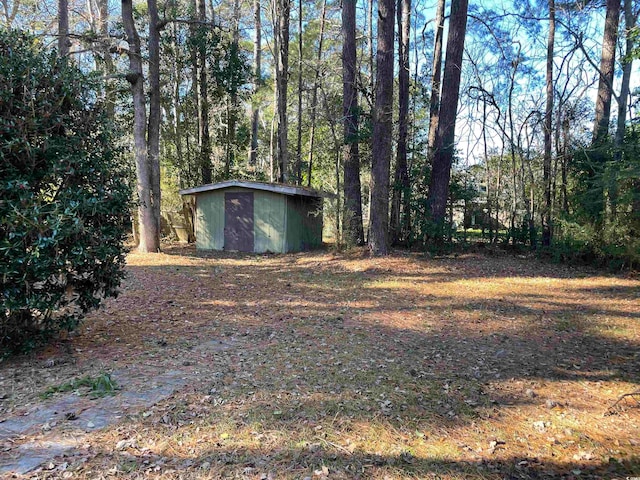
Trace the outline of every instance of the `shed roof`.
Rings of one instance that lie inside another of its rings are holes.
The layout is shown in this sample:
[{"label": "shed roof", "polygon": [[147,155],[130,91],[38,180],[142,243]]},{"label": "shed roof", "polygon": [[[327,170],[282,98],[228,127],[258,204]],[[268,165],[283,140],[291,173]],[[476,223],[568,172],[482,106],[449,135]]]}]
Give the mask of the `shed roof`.
[{"label": "shed roof", "polygon": [[229,180],[221,182],[208,184],[188,189],[179,190],[180,195],[191,195],[211,191],[233,187],[238,187],[251,189],[268,191],[293,196],[322,197],[327,195],[312,189],[292,185],[251,181],[235,180]]}]

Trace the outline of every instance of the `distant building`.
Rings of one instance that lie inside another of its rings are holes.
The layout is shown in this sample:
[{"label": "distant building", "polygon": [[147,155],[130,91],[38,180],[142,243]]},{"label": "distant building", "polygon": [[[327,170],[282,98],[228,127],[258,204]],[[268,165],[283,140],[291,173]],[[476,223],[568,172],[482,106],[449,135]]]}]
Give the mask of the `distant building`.
[{"label": "distant building", "polygon": [[194,226],[197,249],[220,250],[263,253],[267,252],[280,253],[309,250],[322,246],[323,208],[323,195],[315,190],[290,185],[247,181],[230,180],[179,191],[181,195],[193,196],[195,200],[195,213]]}]

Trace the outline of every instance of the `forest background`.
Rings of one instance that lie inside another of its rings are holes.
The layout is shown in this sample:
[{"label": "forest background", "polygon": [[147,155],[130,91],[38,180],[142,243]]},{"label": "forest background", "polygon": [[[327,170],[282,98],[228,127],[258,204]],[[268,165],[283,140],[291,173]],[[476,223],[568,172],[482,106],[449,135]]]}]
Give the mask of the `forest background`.
[{"label": "forest background", "polygon": [[102,79],[101,95],[110,117],[120,126],[135,172],[139,249],[152,252],[160,249],[161,217],[189,219],[189,207],[176,192],[180,189],[231,178],[292,183],[334,193],[325,215],[336,240],[342,245],[367,244],[374,253],[385,254],[394,245],[440,249],[467,242],[478,228],[484,245],[518,246],[548,253],[557,259],[605,263],[614,268],[630,268],[640,260],[640,174],[637,73],[632,61],[638,57],[638,3],[631,0],[486,2],[405,0],[320,1],[156,1],[61,0],[55,1],[1,0],[2,24],[36,33],[43,43]]}]

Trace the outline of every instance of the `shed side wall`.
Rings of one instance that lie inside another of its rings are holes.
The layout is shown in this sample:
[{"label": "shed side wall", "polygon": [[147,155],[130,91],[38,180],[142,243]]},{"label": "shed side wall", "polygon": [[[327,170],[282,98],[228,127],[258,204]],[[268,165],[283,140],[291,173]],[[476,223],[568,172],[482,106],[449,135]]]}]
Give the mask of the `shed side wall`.
[{"label": "shed side wall", "polygon": [[321,247],[322,243],[322,226],[323,222],[322,211],[322,200],[318,198],[295,196],[288,196],[287,201],[287,251],[305,251]]},{"label": "shed side wall", "polygon": [[256,190],[254,194],[254,251],[258,253],[270,252],[279,253],[285,252],[286,242],[285,244],[286,221],[285,217],[286,209],[286,199],[284,195],[263,191]]},{"label": "shed side wall", "polygon": [[196,197],[196,220],[195,224],[196,248],[201,249],[218,250],[222,250],[224,246],[224,191],[214,191],[198,194]]}]

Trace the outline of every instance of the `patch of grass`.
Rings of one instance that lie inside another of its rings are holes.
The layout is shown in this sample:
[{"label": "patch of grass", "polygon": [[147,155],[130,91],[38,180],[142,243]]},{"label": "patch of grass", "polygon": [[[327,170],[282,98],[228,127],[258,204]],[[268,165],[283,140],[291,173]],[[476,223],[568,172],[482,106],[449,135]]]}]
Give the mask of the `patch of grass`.
[{"label": "patch of grass", "polygon": [[52,386],[48,388],[40,394],[40,398],[45,399],[51,398],[55,394],[76,391],[83,395],[88,395],[92,398],[99,398],[110,395],[114,395],[119,388],[115,381],[111,377],[109,373],[103,372],[95,376],[85,376],[60,385]]},{"label": "patch of grass", "polygon": [[118,464],[117,472],[120,472],[130,474],[135,472],[139,470],[140,466],[136,460],[130,459],[122,459]]},{"label": "patch of grass", "polygon": [[577,319],[571,316],[566,316],[564,315],[559,317],[557,321],[555,326],[556,330],[563,332],[570,332],[575,331],[579,328],[579,323]]}]

